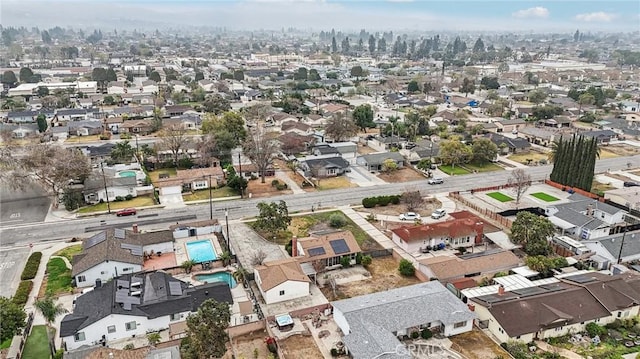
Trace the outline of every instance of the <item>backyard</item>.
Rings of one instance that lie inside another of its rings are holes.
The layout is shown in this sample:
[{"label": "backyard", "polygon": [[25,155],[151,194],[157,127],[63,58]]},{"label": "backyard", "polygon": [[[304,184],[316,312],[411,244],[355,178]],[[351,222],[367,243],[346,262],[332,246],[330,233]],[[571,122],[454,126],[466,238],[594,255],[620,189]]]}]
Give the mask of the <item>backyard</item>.
[{"label": "backyard", "polygon": [[559,199],[555,197],[550,195],[543,192],[535,192],[537,193],[532,193],[531,196],[532,196],[546,202],[551,202],[558,201]]},{"label": "backyard", "polygon": [[[250,359],[248,358],[266,359],[269,354],[268,348],[264,339],[270,335],[265,330],[257,332],[253,332],[249,334],[236,337],[230,340],[233,350],[228,351],[226,355],[222,358],[227,359],[232,358],[235,352],[235,358],[243,358]],[[257,358],[255,355],[257,352]]]},{"label": "backyard", "polygon": [[298,335],[293,335],[278,342],[283,354],[284,359],[298,359],[302,358],[309,359],[322,359],[324,358],[317,346],[312,336]]},{"label": "backyard", "polygon": [[514,199],[500,192],[489,192],[491,193],[487,193],[486,195],[496,200],[504,203],[505,202],[513,201]]},{"label": "backyard", "polygon": [[592,185],[591,192],[596,193],[604,192],[610,190],[617,188],[609,183],[602,183],[596,180],[595,179],[592,183]]},{"label": "backyard", "polygon": [[352,282],[336,286],[335,296],[331,287],[327,286],[320,289],[327,299],[331,301],[349,298],[411,285],[421,283],[415,276],[407,277],[402,276],[398,271],[398,267],[399,263],[391,256],[384,257],[373,258],[372,262],[367,268],[371,276],[369,279]]},{"label": "backyard", "polygon": [[[183,193],[183,199],[185,202],[201,200],[205,200],[209,199],[210,194],[209,193],[209,189],[205,189],[203,190],[199,190],[188,193]],[[228,197],[235,196],[239,196],[232,188],[225,186],[211,190],[211,198],[215,199]]]},{"label": "backyard", "polygon": [[493,341],[478,328],[474,328],[473,330],[465,333],[456,335],[449,338],[453,342],[452,349],[460,353],[469,359],[492,359],[501,357],[504,358],[508,358],[509,354],[500,346]]},{"label": "backyard", "polygon": [[34,325],[32,328],[31,333],[27,339],[22,356],[24,358],[37,358],[39,359],[50,358],[50,354],[49,350],[48,339],[46,330],[47,330],[46,326],[42,325]]},{"label": "backyard", "polygon": [[[130,199],[132,200],[118,201],[113,201],[109,202],[109,206],[112,211],[127,208],[137,208],[141,207],[152,206],[156,204],[153,196],[140,196]],[[78,212],[82,214],[98,212],[108,211],[108,207],[106,202],[102,202],[97,204],[84,207],[79,209]]]}]

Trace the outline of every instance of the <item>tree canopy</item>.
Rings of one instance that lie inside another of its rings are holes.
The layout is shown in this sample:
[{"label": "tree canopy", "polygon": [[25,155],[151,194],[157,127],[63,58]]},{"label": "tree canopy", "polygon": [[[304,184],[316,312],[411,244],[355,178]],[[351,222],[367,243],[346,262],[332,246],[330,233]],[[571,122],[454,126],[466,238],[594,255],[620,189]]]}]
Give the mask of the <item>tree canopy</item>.
[{"label": "tree canopy", "polygon": [[498,153],[498,149],[497,145],[487,138],[483,137],[478,138],[474,139],[471,146],[473,161],[483,164],[483,163],[487,163],[495,159]]},{"label": "tree canopy", "polygon": [[25,326],[26,314],[22,307],[14,303],[11,299],[4,297],[0,297],[0,318],[3,318],[0,321],[0,342],[3,342],[11,338],[18,333]]},{"label": "tree canopy", "polygon": [[205,100],[202,105],[205,112],[213,113],[217,115],[227,111],[231,110],[231,106],[229,100],[228,100],[219,94],[216,94],[212,96],[208,96]]},{"label": "tree canopy", "polygon": [[555,232],[555,226],[545,217],[541,216],[525,211],[519,211],[512,225],[511,230],[511,240],[516,244],[522,245],[524,252],[531,256],[540,255],[549,255],[552,251],[548,240]]},{"label": "tree canopy", "polygon": [[552,144],[552,158],[554,165],[549,178],[553,181],[567,186],[581,188],[586,191],[590,191],[592,186],[596,158],[599,157],[599,149],[595,138],[586,138],[582,136],[573,135],[568,141],[562,138]]},{"label": "tree canopy", "polygon": [[291,222],[291,218],[289,215],[286,202],[282,200],[278,202],[260,202],[256,205],[259,211],[255,225],[259,230],[262,230],[274,236],[280,231],[285,230]]},{"label": "tree canopy", "polygon": [[454,140],[441,141],[439,153],[439,156],[444,164],[453,166],[454,168],[456,164],[467,163],[471,159],[473,154],[471,148],[465,144],[458,140]]},{"label": "tree canopy", "polygon": [[347,140],[352,137],[356,135],[358,131],[358,126],[354,123],[353,119],[346,114],[339,113],[331,117],[327,122],[325,129],[326,134],[330,136],[333,140],[337,142],[341,142]]},{"label": "tree canopy", "polygon": [[223,356],[227,352],[226,345],[229,339],[227,331],[231,316],[231,311],[228,303],[218,302],[213,299],[208,299],[201,304],[196,313],[187,317],[187,329],[188,337],[183,340],[180,348],[182,357],[186,359],[199,359],[218,358]]},{"label": "tree canopy", "polygon": [[356,107],[352,113],[352,116],[355,123],[360,129],[364,131],[368,128],[372,128],[376,127],[373,121],[374,113],[372,107],[368,104],[363,104]]}]

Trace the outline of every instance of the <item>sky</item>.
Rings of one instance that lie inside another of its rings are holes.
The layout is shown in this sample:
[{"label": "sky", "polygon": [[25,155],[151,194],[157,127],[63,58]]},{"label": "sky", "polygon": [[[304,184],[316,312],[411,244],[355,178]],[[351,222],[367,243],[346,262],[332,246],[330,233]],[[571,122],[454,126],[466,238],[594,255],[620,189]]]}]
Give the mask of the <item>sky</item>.
[{"label": "sky", "polygon": [[492,1],[470,0],[463,1],[449,0],[380,0],[376,1],[356,0],[132,0],[125,1],[89,0],[80,1],[68,0],[3,0],[0,9],[0,23],[5,26],[9,25],[49,27],[57,25],[78,28],[108,28],[128,27],[151,28],[185,26],[210,26],[252,30],[263,29],[278,30],[282,28],[356,30],[363,29],[372,30],[494,31],[535,32],[576,31],[640,31],[640,0],[575,0],[551,1],[506,0]]}]

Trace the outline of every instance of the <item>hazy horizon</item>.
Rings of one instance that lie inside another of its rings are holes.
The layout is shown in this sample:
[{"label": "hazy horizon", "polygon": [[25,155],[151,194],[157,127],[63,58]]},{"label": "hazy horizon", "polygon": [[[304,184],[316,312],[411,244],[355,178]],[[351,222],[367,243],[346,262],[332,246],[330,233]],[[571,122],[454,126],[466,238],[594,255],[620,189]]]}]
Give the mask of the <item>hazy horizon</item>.
[{"label": "hazy horizon", "polygon": [[91,0],[84,1],[62,0],[43,1],[5,0],[0,9],[0,23],[4,26],[18,26],[48,28],[56,26],[76,28],[101,28],[106,29],[131,28],[146,29],[191,26],[223,27],[232,30],[275,30],[292,27],[303,29],[325,30],[333,28],[345,31],[360,30],[438,31],[533,32],[543,33],[558,32],[571,32],[578,29],[582,32],[631,32],[640,30],[640,2],[636,0],[598,1],[530,1],[526,0],[496,1],[472,1],[387,0],[381,1],[297,0],[208,0],[162,1],[141,0],[121,1]]}]

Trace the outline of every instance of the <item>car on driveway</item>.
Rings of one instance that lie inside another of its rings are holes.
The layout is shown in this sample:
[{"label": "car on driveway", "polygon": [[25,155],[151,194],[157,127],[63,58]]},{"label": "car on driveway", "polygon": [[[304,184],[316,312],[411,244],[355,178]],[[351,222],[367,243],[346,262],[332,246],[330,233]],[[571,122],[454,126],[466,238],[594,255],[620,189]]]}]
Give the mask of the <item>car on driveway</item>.
[{"label": "car on driveway", "polygon": [[431,213],[431,218],[435,219],[439,219],[445,216],[446,216],[446,211],[443,209],[437,209]]},{"label": "car on driveway", "polygon": [[134,208],[125,208],[127,209],[123,209],[116,212],[116,216],[120,217],[121,216],[126,216],[135,215],[137,214],[137,210]]},{"label": "car on driveway", "polygon": [[432,178],[428,180],[428,184],[433,185],[440,184],[444,183],[444,182],[443,178]]},{"label": "car on driveway", "polygon": [[402,220],[418,220],[421,218],[419,214],[414,212],[406,212],[408,213],[403,213],[399,215],[399,219]]}]

